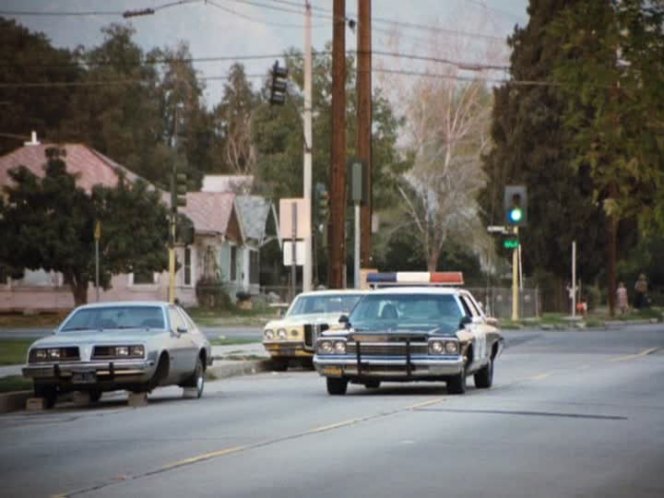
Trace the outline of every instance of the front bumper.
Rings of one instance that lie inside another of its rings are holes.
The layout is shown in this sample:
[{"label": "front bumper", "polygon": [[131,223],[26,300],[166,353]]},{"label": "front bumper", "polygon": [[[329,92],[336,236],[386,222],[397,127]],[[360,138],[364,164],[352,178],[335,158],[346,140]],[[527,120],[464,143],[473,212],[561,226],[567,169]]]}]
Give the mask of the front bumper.
[{"label": "front bumper", "polygon": [[358,357],[351,355],[315,355],[313,360],[315,368],[324,377],[373,378],[398,381],[443,379],[462,373],[464,361],[461,355],[435,357],[431,356],[395,357]]},{"label": "front bumper", "polygon": [[309,358],[313,356],[313,351],[311,347],[305,345],[304,342],[271,341],[262,343],[268,353],[273,357],[305,357]]},{"label": "front bumper", "polygon": [[156,367],[154,360],[140,359],[136,360],[99,361],[37,364],[31,364],[22,368],[23,377],[31,378],[36,382],[47,384],[54,384],[64,387],[89,384],[129,384],[146,382],[151,379]]}]

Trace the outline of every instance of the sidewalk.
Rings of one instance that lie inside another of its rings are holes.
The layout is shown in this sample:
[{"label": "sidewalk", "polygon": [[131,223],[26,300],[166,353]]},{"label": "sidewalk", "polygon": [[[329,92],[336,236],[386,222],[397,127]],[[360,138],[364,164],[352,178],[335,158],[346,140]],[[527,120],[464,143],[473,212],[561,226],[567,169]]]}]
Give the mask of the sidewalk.
[{"label": "sidewalk", "polygon": [[[210,378],[216,380],[241,375],[253,374],[270,369],[269,356],[260,342],[223,346],[212,346],[213,364],[207,368],[207,373]],[[24,409],[26,400],[32,395],[31,390],[11,393],[0,393],[0,413]],[[0,377],[17,376],[22,376],[22,365],[0,366]]]}]

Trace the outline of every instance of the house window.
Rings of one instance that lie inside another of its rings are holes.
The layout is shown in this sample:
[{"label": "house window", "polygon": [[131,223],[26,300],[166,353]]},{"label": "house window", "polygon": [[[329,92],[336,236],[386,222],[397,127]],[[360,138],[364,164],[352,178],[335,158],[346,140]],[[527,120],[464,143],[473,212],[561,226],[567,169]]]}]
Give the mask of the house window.
[{"label": "house window", "polygon": [[140,270],[133,273],[133,285],[148,284],[156,284],[155,273],[151,271],[144,271]]},{"label": "house window", "polygon": [[260,260],[258,251],[249,251],[249,282],[252,284],[258,284],[260,280],[259,276],[260,272]]},{"label": "house window", "polygon": [[235,282],[237,279],[237,246],[231,246],[230,251],[230,281]]},{"label": "house window", "polygon": [[185,286],[191,286],[193,278],[192,277],[192,252],[190,247],[185,247],[184,252],[183,282]]}]

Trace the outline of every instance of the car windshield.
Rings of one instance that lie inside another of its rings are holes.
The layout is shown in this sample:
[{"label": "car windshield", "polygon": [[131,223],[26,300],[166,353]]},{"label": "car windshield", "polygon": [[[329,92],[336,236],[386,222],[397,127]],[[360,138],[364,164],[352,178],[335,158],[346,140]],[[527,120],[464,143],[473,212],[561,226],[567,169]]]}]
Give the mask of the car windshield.
[{"label": "car windshield", "polygon": [[59,331],[63,332],[81,330],[102,330],[117,329],[140,328],[165,328],[164,321],[164,316],[161,308],[157,306],[110,306],[108,307],[86,308],[75,311]]},{"label": "car windshield", "polygon": [[426,330],[439,329],[445,332],[452,332],[458,329],[462,315],[462,311],[454,295],[446,294],[403,293],[405,294],[368,294],[364,296],[353,310],[349,318],[352,327],[357,330],[383,330],[387,331],[410,330]]},{"label": "car windshield", "polygon": [[299,296],[293,304],[286,316],[309,314],[317,314],[338,313],[339,315],[349,313],[353,308],[360,298],[362,294],[326,294],[324,295],[317,295]]}]

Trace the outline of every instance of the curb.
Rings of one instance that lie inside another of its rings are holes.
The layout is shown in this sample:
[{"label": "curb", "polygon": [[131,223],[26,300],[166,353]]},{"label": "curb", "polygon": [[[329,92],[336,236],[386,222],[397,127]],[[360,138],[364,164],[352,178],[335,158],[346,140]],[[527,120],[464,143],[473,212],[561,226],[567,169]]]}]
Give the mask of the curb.
[{"label": "curb", "polygon": [[[245,375],[249,375],[271,370],[271,364],[269,359],[263,360],[244,360],[240,361],[228,360],[216,360],[218,364],[209,366],[206,370],[209,380],[216,380]],[[33,397],[33,391],[18,391],[14,392],[0,393],[0,414],[16,411],[20,411],[25,410],[27,399]]]}]

